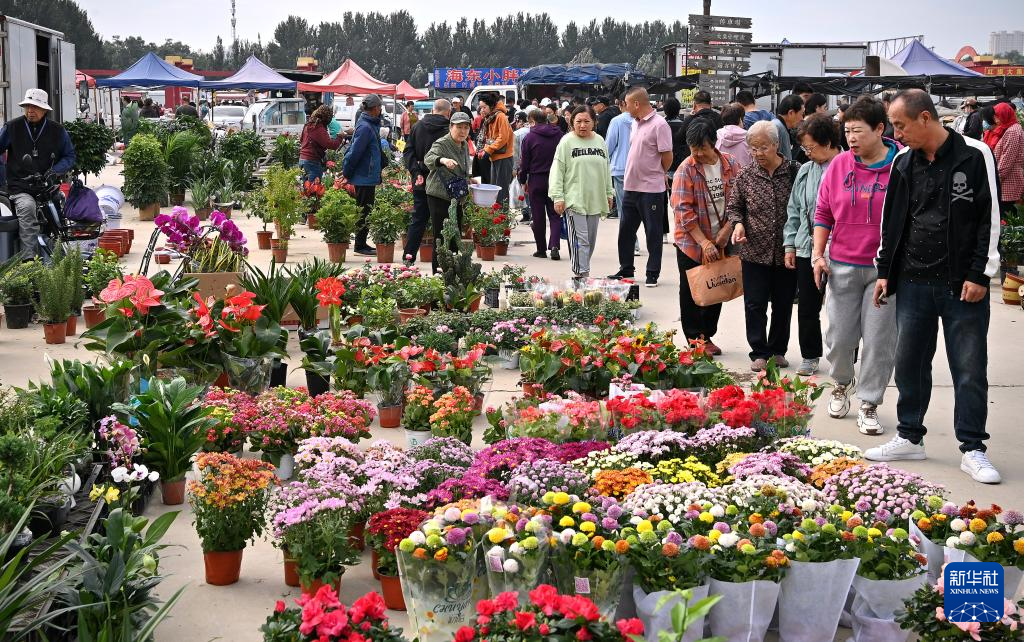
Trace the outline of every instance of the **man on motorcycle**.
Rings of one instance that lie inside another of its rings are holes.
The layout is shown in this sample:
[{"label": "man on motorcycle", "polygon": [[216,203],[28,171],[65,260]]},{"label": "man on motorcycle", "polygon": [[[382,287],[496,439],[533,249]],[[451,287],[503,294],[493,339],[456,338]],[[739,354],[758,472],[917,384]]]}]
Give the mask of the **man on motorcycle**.
[{"label": "man on motorcycle", "polygon": [[12,119],[0,129],[0,154],[7,152],[6,169],[7,188],[19,220],[19,233],[23,258],[30,259],[37,255],[39,227],[36,211],[37,207],[35,198],[38,188],[30,179],[34,175],[51,171],[55,174],[64,174],[74,166],[76,155],[73,145],[67,132],[62,125],[47,117],[52,108],[48,105],[48,93],[40,89],[29,89],[20,105],[24,110],[24,116]]}]

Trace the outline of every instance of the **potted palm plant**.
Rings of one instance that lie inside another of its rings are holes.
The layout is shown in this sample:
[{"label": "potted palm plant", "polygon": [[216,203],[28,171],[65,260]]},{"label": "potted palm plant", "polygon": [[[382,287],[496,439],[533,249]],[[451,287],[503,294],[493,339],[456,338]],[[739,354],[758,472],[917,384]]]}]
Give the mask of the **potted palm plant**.
[{"label": "potted palm plant", "polygon": [[65,269],[59,264],[55,264],[38,271],[34,278],[39,295],[36,305],[36,310],[44,325],[44,335],[47,344],[63,344],[66,338],[67,322],[70,315],[72,280]]},{"label": "potted palm plant", "polygon": [[189,183],[189,190],[191,194],[191,201],[196,214],[200,220],[206,221],[212,211],[211,203],[211,199],[214,188],[214,179],[204,176],[194,176]]},{"label": "potted palm plant", "polygon": [[122,160],[124,167],[124,184],[122,190],[127,201],[139,209],[139,220],[150,221],[154,219],[167,192],[169,176],[169,168],[165,160],[160,142],[155,136],[147,134],[136,134],[125,150]]},{"label": "potted palm plant", "polygon": [[163,502],[167,505],[179,505],[184,502],[185,484],[185,475],[191,468],[191,459],[202,447],[206,440],[206,431],[216,425],[216,420],[210,416],[214,408],[202,404],[203,390],[202,386],[190,386],[181,376],[168,381],[163,381],[154,377],[148,381],[148,389],[134,396],[134,404],[114,404],[113,410],[131,417],[137,421],[145,450],[144,461],[149,468],[160,473]]},{"label": "potted palm plant", "polygon": [[369,232],[376,244],[377,258],[378,263],[390,263],[394,261],[394,255],[395,243],[405,228],[405,212],[386,199],[380,199],[375,204],[368,217],[368,224]]},{"label": "potted palm plant", "polygon": [[327,245],[329,257],[332,262],[339,263],[344,263],[350,239],[356,228],[359,219],[360,209],[353,198],[345,190],[329,188],[325,193],[320,202],[318,213],[318,226]]},{"label": "potted palm plant", "polygon": [[164,160],[169,169],[168,183],[169,199],[172,206],[184,205],[185,191],[188,186],[193,163],[193,158],[200,148],[201,142],[197,133],[187,130],[173,132],[169,135],[163,149]]}]

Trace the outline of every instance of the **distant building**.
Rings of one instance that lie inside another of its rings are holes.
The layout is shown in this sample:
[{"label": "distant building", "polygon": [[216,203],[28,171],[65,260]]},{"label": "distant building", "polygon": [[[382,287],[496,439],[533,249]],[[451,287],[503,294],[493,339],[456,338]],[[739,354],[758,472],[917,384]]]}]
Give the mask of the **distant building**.
[{"label": "distant building", "polygon": [[989,39],[989,54],[996,55],[1013,51],[1024,53],[1024,31],[1019,30],[1009,31],[991,31]]}]

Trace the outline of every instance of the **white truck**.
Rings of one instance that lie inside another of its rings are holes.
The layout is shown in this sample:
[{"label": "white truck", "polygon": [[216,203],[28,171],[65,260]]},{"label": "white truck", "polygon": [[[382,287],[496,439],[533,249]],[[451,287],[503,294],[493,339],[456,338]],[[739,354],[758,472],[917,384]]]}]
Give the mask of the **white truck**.
[{"label": "white truck", "polygon": [[38,88],[47,91],[54,118],[61,122],[73,120],[77,117],[79,108],[79,92],[76,82],[75,44],[64,40],[64,33],[0,14],[0,114],[5,122],[22,114],[19,104],[23,99],[27,89]]},{"label": "white truck", "polygon": [[246,111],[241,124],[242,130],[254,130],[266,140],[272,140],[281,134],[287,134],[299,137],[306,122],[305,106],[307,102],[302,98],[270,98],[256,101]]}]

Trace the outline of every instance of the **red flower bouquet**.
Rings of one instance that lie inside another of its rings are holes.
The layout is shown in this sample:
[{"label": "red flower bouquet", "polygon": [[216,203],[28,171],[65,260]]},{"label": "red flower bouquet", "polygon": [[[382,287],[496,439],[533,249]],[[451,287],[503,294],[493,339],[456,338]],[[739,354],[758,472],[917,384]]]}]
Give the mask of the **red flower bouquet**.
[{"label": "red flower bouquet", "polygon": [[360,597],[348,607],[341,603],[334,589],[325,585],[319,589],[315,595],[304,595],[296,600],[297,608],[288,608],[283,600],[278,601],[273,612],[261,628],[265,642],[404,642],[400,629],[390,628],[383,599],[378,593],[372,592]]}]

